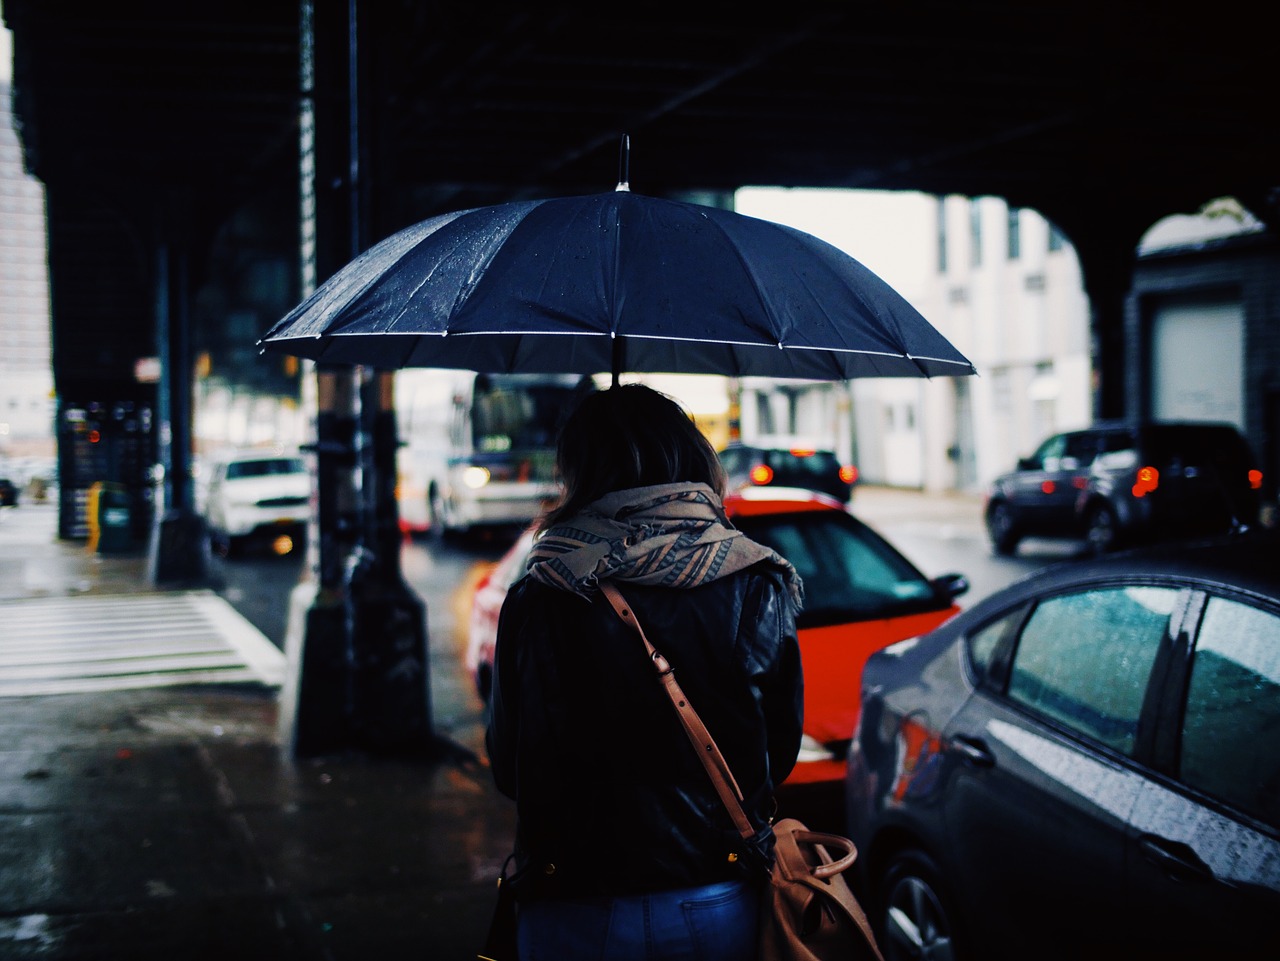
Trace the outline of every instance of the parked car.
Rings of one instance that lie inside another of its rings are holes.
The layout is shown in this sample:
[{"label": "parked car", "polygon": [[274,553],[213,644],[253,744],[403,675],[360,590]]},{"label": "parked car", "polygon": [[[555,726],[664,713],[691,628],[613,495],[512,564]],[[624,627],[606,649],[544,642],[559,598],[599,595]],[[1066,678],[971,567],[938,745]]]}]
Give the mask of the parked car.
[{"label": "parked car", "polygon": [[858,876],[888,961],[907,958],[1263,959],[1280,953],[1280,682],[1280,541],[1275,531],[1261,529],[1168,548],[1154,547],[1053,565],[985,598],[929,634],[890,646],[869,658],[862,675],[861,711],[847,766],[848,830],[859,851]]},{"label": "parked car", "polygon": [[211,466],[204,498],[207,521],[214,543],[232,553],[242,546],[253,536],[271,533],[285,533],[292,537],[302,533],[310,516],[311,478],[304,460],[299,455],[268,450],[241,450],[217,457]]},{"label": "parked car", "polygon": [[[772,548],[792,562],[805,583],[805,604],[797,622],[805,681],[805,732],[800,761],[787,783],[793,790],[802,785],[842,793],[848,741],[852,737],[858,707],[856,679],[866,656],[881,647],[928,630],[958,612],[955,600],[969,585],[958,573],[929,580],[897,549],[832,498],[810,491],[786,488],[756,489],[728,495],[723,502],[730,520],[749,537]],[[523,574],[534,535],[527,531],[477,588],[473,599],[467,660],[482,698],[488,699],[498,615],[508,587]]]},{"label": "parked car", "polygon": [[1261,501],[1262,474],[1258,460],[1239,431],[1230,424],[1186,422],[1127,424],[1109,422],[1048,437],[1032,456],[1020,459],[1015,470],[996,478],[988,493],[984,516],[994,551],[1009,556],[1026,537],[1081,538],[1092,553],[1102,553],[1145,541],[1217,533],[1257,523]]},{"label": "parked car", "polygon": [[492,669],[499,614],[508,590],[525,572],[527,559],[534,542],[535,528],[530,526],[524,531],[496,564],[492,565],[476,584],[473,594],[468,627],[468,643],[464,659],[465,665],[482,700],[488,702],[492,686]]},{"label": "parked car", "polygon": [[794,487],[818,491],[845,503],[850,500],[859,473],[854,465],[842,464],[833,451],[797,438],[764,438],[754,444],[730,443],[719,455],[728,479],[727,490],[735,491],[753,487]]},{"label": "parked car", "polygon": [[19,491],[17,486],[8,478],[0,478],[0,507],[17,507],[19,500]]}]

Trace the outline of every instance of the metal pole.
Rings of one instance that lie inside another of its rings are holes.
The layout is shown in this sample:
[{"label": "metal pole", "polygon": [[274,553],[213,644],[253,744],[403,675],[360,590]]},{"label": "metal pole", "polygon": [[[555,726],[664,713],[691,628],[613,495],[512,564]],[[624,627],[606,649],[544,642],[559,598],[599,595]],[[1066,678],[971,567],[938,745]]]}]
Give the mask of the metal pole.
[{"label": "metal pole", "polygon": [[[286,638],[288,669],[280,710],[281,738],[294,754],[306,757],[351,747],[354,706],[353,673],[354,656],[347,579],[350,558],[358,535],[359,505],[354,481],[357,410],[354,372],[348,367],[314,366],[316,409],[314,424],[315,510],[307,541],[311,570],[292,595]],[[304,297],[351,258],[352,239],[348,127],[350,119],[350,72],[349,0],[300,0],[300,196],[302,210],[303,290]]]},{"label": "metal pole", "polygon": [[156,506],[160,516],[153,526],[148,555],[148,577],[155,585],[176,584],[205,585],[210,577],[210,560],[207,528],[203,518],[196,512],[191,474],[192,370],[190,343],[190,296],[186,248],[171,241],[158,242],[153,282],[157,291],[157,339],[161,357],[159,395],[159,459],[164,475],[161,504]]},{"label": "metal pole", "polygon": [[[425,608],[401,580],[395,494],[396,431],[390,373],[319,366],[316,371],[316,520],[311,531],[318,540],[314,584],[303,584],[295,591],[285,646],[290,670],[282,700],[281,723],[285,742],[299,757],[355,748],[383,754],[418,755],[437,752],[431,726]],[[369,178],[362,176],[363,141],[357,0],[302,0],[302,49],[303,210],[313,209],[315,265],[308,287],[304,263],[304,295],[367,247]]]}]

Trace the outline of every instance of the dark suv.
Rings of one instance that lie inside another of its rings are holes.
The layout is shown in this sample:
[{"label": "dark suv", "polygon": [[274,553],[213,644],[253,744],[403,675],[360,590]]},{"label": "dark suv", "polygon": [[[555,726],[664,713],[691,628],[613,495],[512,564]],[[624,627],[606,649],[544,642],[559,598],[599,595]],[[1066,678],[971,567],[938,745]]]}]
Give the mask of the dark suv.
[{"label": "dark suv", "polygon": [[844,503],[850,500],[857,477],[857,469],[851,465],[842,465],[831,450],[780,442],[776,445],[769,443],[757,445],[731,444],[719,453],[727,478],[727,488],[731,492],[754,486],[795,487],[824,493]]},{"label": "dark suv", "polygon": [[1044,441],[1032,456],[1019,460],[1016,470],[996,478],[989,493],[984,517],[995,552],[1010,555],[1025,537],[1083,538],[1091,552],[1099,555],[1126,543],[1217,533],[1258,522],[1262,481],[1259,465],[1243,435],[1230,424],[1187,422],[1151,422],[1142,424],[1100,423],[1086,429],[1053,435]]}]

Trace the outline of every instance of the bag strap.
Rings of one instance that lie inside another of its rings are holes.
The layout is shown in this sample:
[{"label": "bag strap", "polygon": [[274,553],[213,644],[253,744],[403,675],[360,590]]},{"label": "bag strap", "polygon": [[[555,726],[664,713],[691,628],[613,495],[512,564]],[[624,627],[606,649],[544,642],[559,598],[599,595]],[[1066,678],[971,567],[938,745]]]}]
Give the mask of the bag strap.
[{"label": "bag strap", "polygon": [[[600,582],[600,589],[623,622],[633,629],[644,643],[649,659],[658,673],[664,688],[676,709],[687,735],[742,836],[750,840],[755,833],[741,804],[742,795],[722,754],[675,679],[673,668],[648,639],[637,617],[616,586],[609,582]],[[831,877],[851,867],[856,857],[856,849],[850,840],[841,836],[811,831],[797,824],[791,833],[796,844],[805,843],[841,852],[842,856],[815,867],[807,863],[795,879],[803,875],[810,885],[817,879],[819,889]],[[866,916],[849,889],[842,887],[843,895],[833,894],[858,927],[877,961],[884,960]]]},{"label": "bag strap", "polygon": [[608,582],[600,582],[600,588],[622,621],[634,630],[643,642],[650,662],[657,672],[664,690],[671,699],[688,737],[742,837],[749,840],[755,837],[756,832],[741,804],[743,796],[720,750],[676,680],[674,670],[666,659],[650,642],[632,609],[615,585]]}]

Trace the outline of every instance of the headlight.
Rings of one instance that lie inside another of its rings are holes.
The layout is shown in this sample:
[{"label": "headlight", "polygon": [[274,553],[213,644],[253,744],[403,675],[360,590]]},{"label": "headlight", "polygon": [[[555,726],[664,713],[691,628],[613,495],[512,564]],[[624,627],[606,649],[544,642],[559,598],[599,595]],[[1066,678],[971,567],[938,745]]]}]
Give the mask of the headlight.
[{"label": "headlight", "polygon": [[490,478],[490,473],[487,468],[479,466],[472,466],[465,469],[462,474],[462,481],[465,486],[471,489],[478,489],[486,485]]}]

